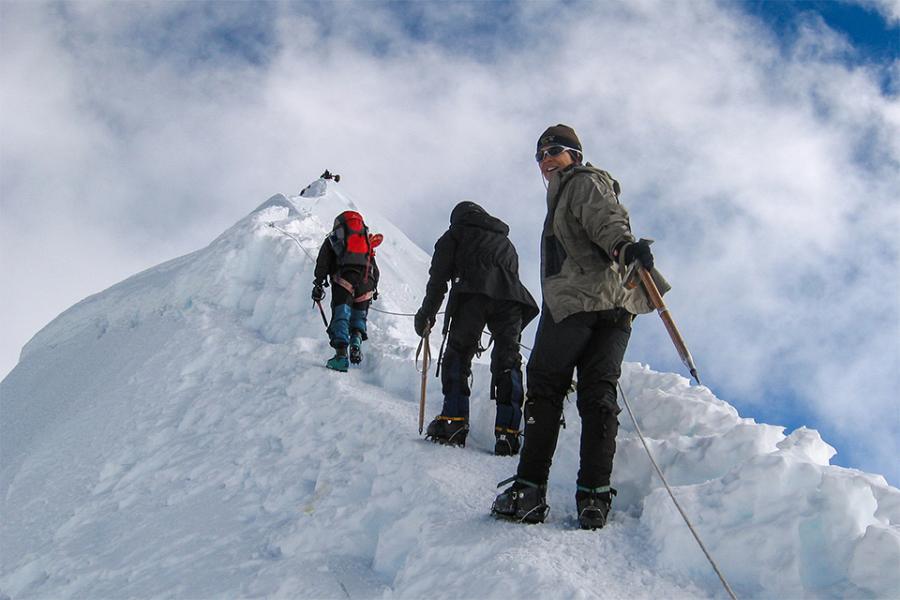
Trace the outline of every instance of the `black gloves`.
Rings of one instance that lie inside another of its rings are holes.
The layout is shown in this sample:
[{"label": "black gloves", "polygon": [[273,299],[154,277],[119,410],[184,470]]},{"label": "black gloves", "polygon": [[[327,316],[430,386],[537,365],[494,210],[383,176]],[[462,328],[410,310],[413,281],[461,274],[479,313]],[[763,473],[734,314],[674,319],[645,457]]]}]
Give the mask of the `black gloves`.
[{"label": "black gloves", "polygon": [[630,264],[637,258],[643,267],[648,270],[653,268],[654,261],[648,240],[642,239],[637,242],[631,243],[626,243],[622,249],[624,262],[626,265]]},{"label": "black gloves", "polygon": [[311,296],[313,301],[318,302],[322,301],[325,297],[324,287],[327,287],[327,281],[315,281]]},{"label": "black gloves", "polygon": [[435,317],[427,314],[421,307],[415,315],[414,322],[415,331],[419,337],[424,336],[426,328],[431,328],[435,323]]}]

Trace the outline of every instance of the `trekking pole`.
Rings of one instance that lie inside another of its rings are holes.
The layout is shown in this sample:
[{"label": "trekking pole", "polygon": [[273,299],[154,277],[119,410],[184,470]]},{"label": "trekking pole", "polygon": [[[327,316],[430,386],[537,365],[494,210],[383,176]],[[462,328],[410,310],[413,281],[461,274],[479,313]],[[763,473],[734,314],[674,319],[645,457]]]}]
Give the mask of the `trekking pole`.
[{"label": "trekking pole", "polygon": [[318,307],[323,320],[323,323],[325,324],[326,330],[328,327],[328,321],[323,308],[320,301],[316,300],[315,303]]},{"label": "trekking pole", "polygon": [[418,362],[419,355],[422,354],[421,387],[421,393],[419,406],[418,423],[418,427],[419,435],[421,435],[423,430],[428,368],[431,355],[429,342],[430,326],[426,326],[425,331],[420,341],[416,354],[416,362]]},{"label": "trekking pole", "polygon": [[657,311],[682,361],[696,381],[701,384],[697,369],[689,351],[651,275],[642,265],[639,264],[635,267],[646,292],[652,304]]}]

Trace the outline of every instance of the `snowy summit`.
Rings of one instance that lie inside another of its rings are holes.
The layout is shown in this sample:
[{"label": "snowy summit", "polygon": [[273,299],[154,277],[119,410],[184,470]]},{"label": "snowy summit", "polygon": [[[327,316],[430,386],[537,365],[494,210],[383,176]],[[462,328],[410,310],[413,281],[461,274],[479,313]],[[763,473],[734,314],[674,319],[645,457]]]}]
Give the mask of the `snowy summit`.
[{"label": "snowy summit", "polygon": [[[488,515],[498,482],[515,473],[517,458],[492,456],[494,402],[487,397],[490,374],[485,363],[476,360],[468,447],[450,448],[425,442],[417,434],[419,376],[413,363],[417,339],[408,314],[419,307],[430,258],[391,223],[339,191],[334,183],[320,178],[295,197],[274,196],[203,249],[145,271],[71,307],[37,334],[22,350],[20,362],[0,386],[1,598],[244,597],[319,598],[724,597],[723,589],[656,476],[626,411],[622,413],[612,485],[619,490],[608,527],[595,532],[577,529],[574,502],[580,423],[570,401],[549,484],[550,516],[545,524],[528,526],[494,520]],[[792,431],[740,417],[732,406],[679,375],[657,373],[639,364],[625,364],[621,382],[648,442],[686,512],[739,597],[900,597],[900,492],[877,475],[829,465],[834,450],[812,429]],[[363,363],[344,375],[323,368],[330,351],[321,318],[309,299],[314,256],[337,213],[359,209],[385,242],[376,250],[381,271],[380,299],[373,305]],[[439,382],[430,376],[427,419],[440,410]]]}]

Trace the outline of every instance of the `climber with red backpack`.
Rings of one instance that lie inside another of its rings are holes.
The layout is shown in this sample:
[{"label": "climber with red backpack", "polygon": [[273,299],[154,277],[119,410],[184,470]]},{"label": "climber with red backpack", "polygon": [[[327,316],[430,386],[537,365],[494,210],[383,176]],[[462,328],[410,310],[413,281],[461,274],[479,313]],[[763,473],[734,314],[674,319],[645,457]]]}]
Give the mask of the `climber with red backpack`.
[{"label": "climber with red backpack", "polygon": [[320,248],[315,268],[312,298],[317,304],[325,298],[325,287],[332,285],[332,318],[327,330],[335,355],[327,361],[326,367],[338,371],[347,372],[350,363],[358,364],[362,361],[361,342],[367,339],[366,320],[370,302],[376,298],[379,273],[375,260],[375,249],[383,237],[379,234],[370,234],[362,216],[358,212],[349,210],[341,213],[335,218],[333,227]]}]

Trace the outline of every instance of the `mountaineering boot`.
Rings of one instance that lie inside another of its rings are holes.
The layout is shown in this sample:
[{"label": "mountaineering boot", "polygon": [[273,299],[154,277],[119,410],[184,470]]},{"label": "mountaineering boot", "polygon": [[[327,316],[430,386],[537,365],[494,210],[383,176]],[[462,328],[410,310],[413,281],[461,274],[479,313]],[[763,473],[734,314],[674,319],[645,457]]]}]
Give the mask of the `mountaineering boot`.
[{"label": "mountaineering boot", "polygon": [[604,486],[596,488],[588,488],[578,485],[576,495],[576,502],[579,522],[581,529],[592,530],[603,528],[606,523],[608,514],[611,507],[612,497],[617,491],[609,486]]},{"label": "mountaineering boot", "polygon": [[360,364],[362,359],[361,348],[361,338],[359,333],[355,332],[350,336],[349,351],[349,361],[353,364]]},{"label": "mountaineering boot", "polygon": [[430,439],[436,443],[447,445],[451,445],[464,447],[469,428],[467,421],[464,417],[450,417],[439,415],[428,425],[426,432],[426,439]]},{"label": "mountaineering boot", "polygon": [[349,361],[346,347],[340,347],[336,349],[335,356],[330,359],[326,362],[326,367],[333,370],[341,372],[347,372],[349,367]]},{"label": "mountaineering boot", "polygon": [[496,517],[519,522],[530,523],[543,523],[550,509],[546,502],[546,485],[540,485],[514,477],[499,483],[499,487],[514,480],[513,485],[508,488],[496,497],[490,512]]},{"label": "mountaineering boot", "polygon": [[495,436],[496,440],[494,452],[495,456],[515,456],[519,451],[520,446],[519,433],[517,430],[498,427],[495,427]]}]

